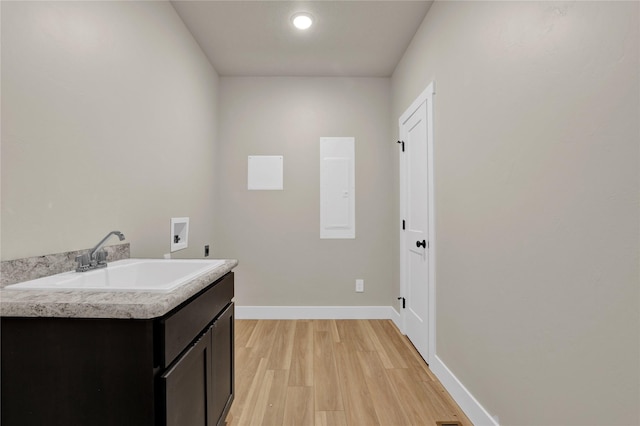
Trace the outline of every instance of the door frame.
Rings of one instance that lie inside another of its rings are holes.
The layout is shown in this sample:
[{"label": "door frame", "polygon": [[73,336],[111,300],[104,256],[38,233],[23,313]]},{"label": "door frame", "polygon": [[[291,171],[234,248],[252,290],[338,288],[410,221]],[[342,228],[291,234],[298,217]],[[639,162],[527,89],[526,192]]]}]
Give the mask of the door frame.
[{"label": "door frame", "polygon": [[[433,103],[433,97],[435,93],[435,84],[433,80],[423,92],[419,95],[399,118],[399,133],[403,124],[422,104],[426,103],[427,128],[428,172],[428,212],[429,216],[428,223],[429,241],[428,260],[429,266],[428,299],[428,352],[426,361],[429,365],[435,360],[436,346],[436,288],[435,275],[436,243],[435,222],[434,145],[434,135],[433,124],[434,120]],[[400,287],[401,295],[407,294],[406,270],[407,266],[407,257],[404,250],[405,244],[405,233],[400,227]],[[404,176],[405,160],[404,156],[400,154],[400,219],[406,217],[406,200]],[[402,333],[406,335],[406,315],[405,310],[400,308]]]}]

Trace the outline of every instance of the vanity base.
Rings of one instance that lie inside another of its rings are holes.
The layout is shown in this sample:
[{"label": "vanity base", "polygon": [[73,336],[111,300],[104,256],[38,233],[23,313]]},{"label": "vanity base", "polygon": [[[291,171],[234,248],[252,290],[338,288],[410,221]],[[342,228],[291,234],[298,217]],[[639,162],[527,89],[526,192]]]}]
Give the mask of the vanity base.
[{"label": "vanity base", "polygon": [[1,335],[1,425],[6,426],[36,425],[149,426],[165,426],[176,425],[211,426],[223,423],[233,399],[234,378],[233,353],[234,324],[233,273],[229,273],[162,317],[153,319],[100,319],[4,317],[0,319]]}]

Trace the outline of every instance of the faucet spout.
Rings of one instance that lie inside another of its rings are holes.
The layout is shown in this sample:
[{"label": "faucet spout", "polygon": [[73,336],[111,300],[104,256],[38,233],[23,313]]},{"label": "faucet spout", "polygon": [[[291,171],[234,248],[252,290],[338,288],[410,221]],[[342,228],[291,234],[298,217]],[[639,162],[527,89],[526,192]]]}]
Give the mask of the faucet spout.
[{"label": "faucet spout", "polygon": [[124,241],[125,237],[120,231],[112,231],[104,237],[91,251],[90,254],[90,258],[92,261],[96,260],[96,254],[105,244],[109,238],[113,235],[119,236],[118,237],[120,241]]}]

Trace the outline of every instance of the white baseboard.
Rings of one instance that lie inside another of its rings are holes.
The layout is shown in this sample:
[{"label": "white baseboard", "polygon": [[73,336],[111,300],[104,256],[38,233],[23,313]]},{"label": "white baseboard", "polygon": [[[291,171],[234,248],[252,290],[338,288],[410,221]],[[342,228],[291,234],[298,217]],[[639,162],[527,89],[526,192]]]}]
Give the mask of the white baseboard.
[{"label": "white baseboard", "polygon": [[393,319],[400,315],[390,306],[235,306],[235,314],[237,319]]},{"label": "white baseboard", "polygon": [[500,426],[497,422],[473,396],[451,371],[442,361],[437,355],[434,355],[434,361],[428,366],[456,402],[475,426]]},{"label": "white baseboard", "polygon": [[390,309],[391,315],[389,319],[391,319],[399,330],[404,334],[404,332],[403,328],[401,324],[401,315],[395,308],[391,307]]}]

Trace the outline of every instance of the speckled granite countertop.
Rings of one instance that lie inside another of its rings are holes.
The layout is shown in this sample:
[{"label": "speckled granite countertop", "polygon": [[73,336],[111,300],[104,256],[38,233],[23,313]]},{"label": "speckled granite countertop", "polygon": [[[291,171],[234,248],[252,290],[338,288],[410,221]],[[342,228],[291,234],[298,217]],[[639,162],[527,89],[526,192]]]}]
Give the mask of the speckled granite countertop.
[{"label": "speckled granite countertop", "polygon": [[219,267],[170,292],[165,293],[149,292],[118,292],[96,291],[67,291],[53,290],[49,291],[31,290],[0,290],[0,316],[7,317],[44,317],[148,319],[162,316],[212,283],[232,270],[238,264],[238,260],[227,260]]}]

